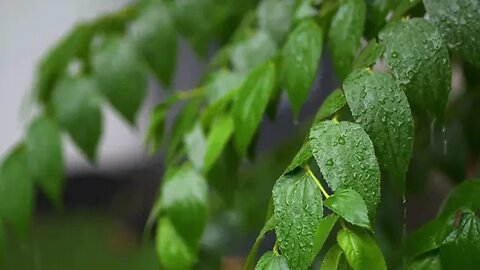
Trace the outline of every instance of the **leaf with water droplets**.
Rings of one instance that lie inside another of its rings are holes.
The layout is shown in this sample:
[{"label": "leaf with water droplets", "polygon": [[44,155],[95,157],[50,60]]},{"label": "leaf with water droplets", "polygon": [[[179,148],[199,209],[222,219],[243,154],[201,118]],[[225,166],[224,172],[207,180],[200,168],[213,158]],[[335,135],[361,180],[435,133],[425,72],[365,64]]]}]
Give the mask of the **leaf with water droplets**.
[{"label": "leaf with water droplets", "polygon": [[440,256],[442,263],[443,269],[478,269],[480,262],[480,219],[471,211],[466,211],[461,214],[461,222],[457,228],[456,228],[448,235],[440,249]]},{"label": "leaf with water droplets", "polygon": [[353,64],[353,69],[362,68],[366,68],[371,66],[375,64],[377,60],[381,57],[385,49],[385,47],[383,44],[377,43],[375,39],[372,39],[367,45],[358,56],[355,60]]},{"label": "leaf with water droplets", "polygon": [[301,148],[295,156],[294,158],[285,171],[285,173],[288,173],[294,170],[299,167],[301,167],[308,163],[312,157],[312,154],[310,144],[308,140],[302,145],[302,147]]},{"label": "leaf with water droplets", "polygon": [[336,89],[328,96],[327,96],[318,110],[314,119],[314,123],[316,124],[320,122],[333,115],[339,111],[346,105],[346,101],[344,93],[340,89]]},{"label": "leaf with water droplets", "polygon": [[374,145],[379,164],[388,171],[390,175],[395,181],[400,190],[403,192],[405,184],[405,177],[410,161],[413,149],[413,143],[414,127],[412,115],[405,93],[400,89],[392,76],[388,74],[380,73],[373,73],[365,69],[353,71],[344,82],[343,86],[348,104],[355,119],[364,129],[371,139]]},{"label": "leaf with water droplets", "polygon": [[480,180],[475,180],[473,181],[465,181],[458,185],[455,189],[450,192],[441,209],[438,215],[444,217],[449,216],[454,213],[459,209],[469,209],[473,211],[480,209]]},{"label": "leaf with water droplets", "polygon": [[342,121],[343,122],[325,121],[313,126],[310,132],[310,139],[313,155],[324,177],[331,189],[335,191],[339,188],[351,188],[359,193],[364,200],[368,210],[370,220],[373,221],[375,214],[375,210],[380,198],[380,173],[372,142],[360,125],[354,123]]},{"label": "leaf with water droplets", "polygon": [[312,262],[312,255],[317,227],[322,218],[323,212],[322,195],[318,187],[315,185],[314,180],[303,171],[298,171],[297,173],[284,175],[278,179],[273,189],[274,216],[276,233],[282,255],[284,255],[291,269],[305,270]]},{"label": "leaf with water droplets", "polygon": [[156,250],[161,264],[165,269],[180,270],[191,269],[197,260],[195,255],[181,236],[179,235],[171,221],[166,217],[162,217],[158,222],[156,238]]},{"label": "leaf with water droplets", "polygon": [[480,7],[480,1],[476,0],[423,0],[426,11],[433,23],[437,27],[448,47],[462,56],[466,60],[480,67]]},{"label": "leaf with water droplets", "polygon": [[351,70],[353,61],[360,46],[360,40],[362,36],[365,18],[366,7],[364,0],[346,0],[340,5],[332,19],[328,39],[328,44],[332,57],[335,70],[338,76],[342,79],[346,77]]},{"label": "leaf with water droplets", "polygon": [[319,269],[320,270],[332,270],[343,269],[338,267],[341,265],[342,261],[345,261],[345,259],[342,260],[344,254],[343,251],[337,243],[330,248],[325,256]]},{"label": "leaf with water droplets", "polygon": [[367,208],[361,196],[357,192],[352,189],[338,189],[333,195],[326,199],[324,203],[326,207],[327,207],[340,216],[348,222],[355,225],[371,230],[372,228],[369,221],[368,216]]},{"label": "leaf with water droplets", "polygon": [[321,28],[310,18],[301,22],[289,35],[282,52],[282,63],[280,72],[282,80],[293,108],[295,116],[298,116],[301,107],[307,98],[315,78],[322,50],[323,36]]},{"label": "leaf with water droplets", "polygon": [[354,270],[387,270],[384,258],[374,239],[365,231],[359,230],[352,231],[347,229],[342,229],[337,236],[337,242],[342,249],[349,264]]},{"label": "leaf with water droplets", "polygon": [[255,270],[290,270],[287,263],[285,259],[282,255],[277,255],[270,251],[264,254],[256,265]]},{"label": "leaf with water droplets", "polygon": [[379,34],[379,38],[386,47],[385,56],[394,76],[396,79],[401,89],[405,91],[411,102],[429,111],[437,118],[443,119],[444,112],[451,87],[451,80],[452,74],[450,66],[448,50],[440,35],[432,24],[424,19],[419,18],[415,18],[410,20],[393,23]]}]

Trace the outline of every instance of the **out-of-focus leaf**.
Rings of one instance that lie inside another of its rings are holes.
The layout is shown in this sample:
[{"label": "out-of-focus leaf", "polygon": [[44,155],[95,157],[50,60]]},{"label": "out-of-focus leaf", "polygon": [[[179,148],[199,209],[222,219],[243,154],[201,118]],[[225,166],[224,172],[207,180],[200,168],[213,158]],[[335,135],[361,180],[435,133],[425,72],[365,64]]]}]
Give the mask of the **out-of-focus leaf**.
[{"label": "out-of-focus leaf", "polygon": [[5,258],[5,249],[6,243],[4,229],[1,219],[0,221],[0,264],[1,266],[4,262]]},{"label": "out-of-focus leaf", "polygon": [[275,41],[279,45],[283,43],[290,29],[292,23],[292,19],[294,12],[295,2],[297,1],[291,0],[264,0],[259,3],[257,10],[257,14],[259,26],[262,30],[268,33]]},{"label": "out-of-focus leaf", "polygon": [[46,116],[40,116],[33,120],[28,128],[25,143],[28,168],[30,175],[40,186],[50,200],[59,208],[61,204],[61,194],[63,187],[63,159],[62,146],[59,128],[53,120]]},{"label": "out-of-focus leaf", "polygon": [[318,110],[315,117],[314,122],[316,124],[335,114],[345,106],[347,102],[346,101],[344,93],[339,89],[335,89],[324,101]]},{"label": "out-of-focus leaf", "polygon": [[55,89],[53,97],[53,103],[57,118],[61,126],[68,131],[72,139],[82,152],[90,161],[95,162],[97,155],[97,150],[102,131],[103,120],[100,105],[101,100],[96,82],[92,78],[83,77],[81,78],[68,78],[59,83]]},{"label": "out-of-focus leaf", "polygon": [[234,130],[234,126],[233,119],[230,115],[221,115],[213,122],[212,126],[207,138],[207,143],[205,156],[204,167],[204,172],[208,172],[213,165],[217,160],[221,154],[228,141],[232,134]]},{"label": "out-of-focus leaf", "polygon": [[207,150],[207,142],[202,128],[200,123],[198,123],[184,136],[184,141],[189,159],[197,170],[202,171],[204,166],[205,159],[205,155]]},{"label": "out-of-focus leaf", "polygon": [[385,47],[383,44],[377,43],[375,39],[372,39],[367,45],[358,56],[354,61],[353,66],[354,69],[359,68],[364,68],[369,67],[376,63],[376,62],[382,55],[385,49]]},{"label": "out-of-focus leaf", "polygon": [[119,37],[114,37],[107,40],[94,54],[92,62],[93,64],[94,75],[99,87],[100,91],[107,99],[110,103],[130,124],[134,124],[136,119],[137,114],[143,102],[146,89],[146,76],[145,71],[137,55],[133,45],[128,41]]},{"label": "out-of-focus leaf", "polygon": [[470,209],[473,211],[480,209],[480,181],[477,180],[473,181],[465,181],[458,185],[455,189],[450,192],[439,212],[439,217],[447,217],[453,214],[460,209]]},{"label": "out-of-focus leaf", "polygon": [[236,72],[237,71],[243,73],[247,72],[258,65],[263,63],[270,59],[275,55],[277,50],[277,46],[267,33],[263,31],[258,31],[249,35],[249,37],[233,45],[230,52],[230,60]]},{"label": "out-of-focus leaf", "polygon": [[[273,217],[271,217],[265,224],[264,226],[257,237],[255,242],[250,251],[246,261],[245,264],[244,270],[253,270],[257,256],[258,250],[267,232],[273,230],[275,226]],[[257,268],[258,270],[258,264],[257,266],[256,270]],[[265,269],[269,269],[271,268],[267,268]]]},{"label": "out-of-focus leaf", "polygon": [[244,79],[244,75],[226,70],[227,69],[221,69],[213,75],[213,76],[207,83],[207,94],[209,103],[213,104],[218,101],[225,97],[232,91],[240,87]]},{"label": "out-of-focus leaf", "polygon": [[194,254],[190,249],[187,244],[177,232],[171,221],[166,217],[164,217],[159,219],[156,240],[156,248],[161,264],[165,269],[172,270],[182,270],[191,269],[197,260]]},{"label": "out-of-focus leaf", "polygon": [[358,230],[354,232],[347,229],[342,229],[337,236],[337,242],[342,249],[349,264],[354,270],[366,270],[387,269],[384,258],[380,250],[375,241],[367,232]]},{"label": "out-of-focus leaf", "polygon": [[337,243],[330,248],[325,256],[319,269],[320,270],[335,270],[339,269],[341,262],[343,254],[344,255],[343,251]]},{"label": "out-of-focus leaf", "polygon": [[145,138],[145,142],[149,147],[149,153],[152,154],[156,153],[160,147],[163,141],[165,130],[165,123],[166,117],[168,113],[168,106],[164,106],[164,104],[160,104],[153,109],[150,115],[150,120],[147,133]]},{"label": "out-of-focus leaf", "polygon": [[371,230],[372,228],[368,218],[368,214],[366,205],[362,198],[355,190],[351,189],[338,189],[333,195],[329,197],[324,201],[324,205],[340,216],[347,221],[354,225],[365,228]]},{"label": "out-of-focus leaf", "polygon": [[277,255],[272,252],[266,252],[261,258],[255,268],[255,270],[290,270],[290,269],[283,255]]},{"label": "out-of-focus leaf", "polygon": [[334,214],[330,214],[324,218],[318,223],[315,235],[314,245],[313,246],[312,259],[314,259],[320,251],[332,230],[338,219],[338,215]]}]

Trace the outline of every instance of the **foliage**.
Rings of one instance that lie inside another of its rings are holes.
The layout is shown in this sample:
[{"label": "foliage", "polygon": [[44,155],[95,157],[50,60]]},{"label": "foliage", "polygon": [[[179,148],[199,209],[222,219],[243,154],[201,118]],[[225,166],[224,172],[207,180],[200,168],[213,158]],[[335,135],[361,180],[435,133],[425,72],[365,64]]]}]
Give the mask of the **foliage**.
[{"label": "foliage", "polygon": [[[179,31],[201,57],[206,57],[207,47],[214,41],[223,45],[211,62],[209,72],[199,87],[191,90],[170,92],[168,97],[153,109],[146,141],[152,154],[157,153],[167,137],[166,170],[158,197],[146,227],[150,230],[157,221],[156,248],[163,269],[190,269],[202,264],[203,236],[208,225],[213,222],[221,207],[228,208],[234,198],[249,198],[250,193],[238,190],[237,170],[243,159],[253,158],[260,125],[265,115],[274,112],[284,89],[296,118],[307,98],[316,76],[324,44],[328,45],[335,71],[342,82],[342,87],[332,92],[320,107],[302,146],[275,183],[265,224],[245,264],[245,269],[307,269],[319,258],[321,263],[320,269],[379,269],[394,268],[417,269],[476,269],[480,264],[480,218],[473,212],[480,208],[480,181],[461,182],[447,199],[438,217],[411,234],[394,250],[396,258],[386,256],[385,245],[379,245],[378,235],[385,231],[377,222],[377,208],[380,202],[392,200],[381,193],[381,186],[395,185],[394,197],[403,196],[423,182],[427,171],[436,166],[457,182],[465,178],[466,156],[478,157],[478,119],[480,48],[480,2],[476,0],[377,1],[373,0],[264,0],[260,1],[196,0],[147,0],[135,3],[118,12],[78,25],[53,48],[40,63],[34,88],[35,99],[42,109],[30,124],[25,137],[4,160],[0,173],[0,225],[11,226],[21,233],[27,230],[33,211],[34,185],[39,186],[57,208],[61,208],[63,182],[62,133],[67,133],[89,161],[95,162],[103,125],[102,106],[107,102],[131,125],[135,125],[138,111],[144,101],[148,74],[152,74],[167,88],[172,89]],[[459,98],[449,100],[453,66],[463,69],[467,91]],[[271,251],[263,254],[257,263],[257,253],[265,234],[272,230],[276,233],[276,242]],[[184,104],[170,132],[166,132],[165,123],[171,107],[178,103]],[[456,144],[453,151],[438,155],[438,148],[445,148],[447,139]],[[433,150],[429,152],[428,135],[430,120]],[[266,202],[270,195],[259,188],[258,195]],[[450,135],[445,130],[450,127],[462,133]],[[72,71],[71,64],[80,64],[80,70]],[[441,133],[436,131],[436,123],[443,124]],[[462,102],[478,102],[465,107]],[[0,228],[0,248],[4,230]]]}]

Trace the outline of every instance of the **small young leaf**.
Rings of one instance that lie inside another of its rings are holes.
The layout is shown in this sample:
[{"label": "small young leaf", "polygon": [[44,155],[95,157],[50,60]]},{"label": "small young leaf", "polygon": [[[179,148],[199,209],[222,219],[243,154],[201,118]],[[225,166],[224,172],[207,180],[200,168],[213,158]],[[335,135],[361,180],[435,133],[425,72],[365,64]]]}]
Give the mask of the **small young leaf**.
[{"label": "small young leaf", "polygon": [[385,48],[384,44],[377,43],[375,39],[372,39],[362,51],[355,60],[353,64],[353,69],[362,68],[366,68],[371,66],[375,64],[378,59],[383,55]]},{"label": "small young leaf", "polygon": [[373,142],[380,165],[387,170],[396,183],[400,190],[403,192],[405,187],[405,177],[410,161],[413,149],[414,124],[412,115],[406,95],[399,87],[391,75],[382,73],[373,73],[365,69],[361,69],[353,72],[348,76],[343,85],[347,101],[355,120],[362,126]]},{"label": "small young leaf", "polygon": [[310,142],[307,140],[303,145],[285,171],[285,173],[288,173],[294,170],[299,167],[301,167],[306,164],[307,164],[309,160],[313,157],[313,155],[311,151]]},{"label": "small young leaf", "polygon": [[343,251],[337,243],[330,248],[325,256],[319,269],[320,270],[338,270],[341,263],[342,256],[344,255]]},{"label": "small young leaf", "polygon": [[214,121],[207,139],[207,144],[205,156],[204,167],[204,172],[208,172],[217,160],[221,154],[228,141],[232,134],[234,130],[234,126],[233,119],[230,115],[221,115]]},{"label": "small young leaf", "polygon": [[96,82],[90,78],[67,78],[58,84],[54,91],[53,99],[53,103],[57,118],[61,126],[66,129],[75,143],[89,160],[95,162],[97,155],[97,150],[102,130],[103,120],[100,105],[101,100]]},{"label": "small young leaf", "polygon": [[289,35],[282,52],[282,63],[280,72],[282,80],[293,108],[294,114],[297,117],[301,107],[307,98],[317,73],[317,69],[322,51],[323,39],[322,29],[311,19],[307,19],[299,24]]},{"label": "small young leaf", "polygon": [[5,159],[0,169],[0,219],[13,226],[20,233],[25,233],[31,222],[34,202],[34,187],[33,182],[28,172],[27,161],[24,146],[22,145],[17,145],[8,155]]},{"label": "small young leaf", "polygon": [[269,60],[275,55],[277,50],[277,46],[267,33],[261,31],[257,31],[245,39],[233,45],[230,52],[230,60],[235,70],[241,73],[245,73]]},{"label": "small young leaf", "polygon": [[322,194],[314,182],[314,180],[303,171],[300,171],[295,174],[282,175],[277,181],[273,189],[274,214],[276,234],[282,254],[287,260],[289,266],[293,269],[304,270],[312,263],[312,256],[317,225],[321,221],[323,213],[322,198]]},{"label": "small young leaf", "polygon": [[480,29],[480,4],[478,0],[423,0],[426,11],[433,23],[438,29],[449,48],[461,55],[465,60],[470,62],[480,68],[480,32],[477,30]]},{"label": "small young leaf", "polygon": [[63,159],[61,138],[59,129],[56,122],[45,116],[40,116],[33,120],[28,128],[25,143],[27,162],[30,175],[40,186],[51,201],[58,207],[61,205],[61,194],[63,187]]},{"label": "small young leaf", "polygon": [[292,18],[296,1],[292,0],[264,0],[266,1],[261,1],[257,9],[257,15],[260,29],[264,30],[267,33],[274,39],[277,44],[282,44],[290,29],[292,22]]},{"label": "small young leaf", "polygon": [[146,86],[146,76],[142,65],[137,56],[133,46],[129,41],[116,37],[106,40],[105,44],[95,52],[92,60],[95,77],[99,86],[100,90],[112,105],[130,124],[134,124],[138,111],[142,105],[145,94]]},{"label": "small young leaf", "polygon": [[386,45],[385,56],[394,76],[402,90],[404,90],[412,102],[429,111],[436,117],[442,119],[451,87],[451,82],[452,72],[450,67],[448,50],[441,37],[433,25],[424,19],[419,18],[415,18],[407,21],[400,21],[393,24],[382,31],[379,35],[380,41]]},{"label": "small young leaf", "polygon": [[234,117],[235,127],[235,136],[234,136],[237,148],[242,155],[246,155],[248,147],[262,119],[271,95],[274,89],[275,81],[275,67],[273,63],[268,62],[252,70],[239,90],[236,100],[233,105],[232,112]]},{"label": "small young leaf", "polygon": [[197,260],[194,254],[182,238],[177,232],[171,221],[168,218],[164,217],[159,220],[157,229],[156,242],[156,250],[159,257],[161,265],[166,269],[179,270],[191,269]]},{"label": "small young leaf", "polygon": [[344,252],[346,259],[351,267],[355,270],[378,270],[387,269],[384,258],[374,239],[365,231],[358,230],[354,232],[347,229],[342,229],[337,236],[337,242]]},{"label": "small young leaf", "polygon": [[290,270],[287,263],[285,259],[282,255],[277,255],[272,252],[266,252],[262,257],[257,264],[255,268],[255,270]]},{"label": "small young leaf", "polygon": [[152,154],[156,153],[160,147],[163,141],[164,135],[165,129],[164,131],[166,117],[168,113],[168,106],[164,106],[164,104],[160,104],[153,109],[150,115],[150,121],[145,139],[145,143],[149,146],[149,153]]},{"label": "small young leaf", "polygon": [[380,173],[372,142],[361,126],[357,124],[343,121],[338,123],[331,121],[325,121],[313,126],[310,132],[310,139],[313,155],[325,179],[334,192],[338,188],[351,188],[359,193],[364,200],[368,210],[370,220],[373,221],[375,214],[375,210],[380,198]]},{"label": "small young leaf", "polygon": [[250,251],[246,261],[244,269],[247,270],[252,270],[254,269],[254,265],[257,258],[257,256],[258,250],[267,232],[273,230],[275,226],[273,217],[269,217],[271,218],[267,221],[257,237],[255,242]]},{"label": "small young leaf", "polygon": [[228,95],[232,91],[240,87],[244,79],[244,75],[239,73],[232,72],[225,69],[221,69],[213,75],[207,83],[207,93],[209,104],[213,104]]},{"label": "small young leaf", "polygon": [[371,230],[372,228],[368,218],[368,214],[366,205],[361,196],[357,192],[352,189],[338,189],[335,193],[324,201],[324,205],[340,216],[344,219],[352,224]]},{"label": "small young leaf", "polygon": [[366,9],[365,2],[362,0],[345,0],[340,6],[332,19],[328,39],[328,45],[331,52],[333,62],[336,73],[342,79],[346,77],[351,70],[353,61],[360,46],[360,40],[362,36],[364,25]]},{"label": "small young leaf", "polygon": [[454,190],[450,192],[441,209],[438,215],[442,217],[447,217],[455,213],[459,209],[470,209],[473,211],[480,209],[480,181],[476,180],[477,181],[465,181],[458,185]]},{"label": "small young leaf", "polygon": [[162,204],[179,235],[181,235],[191,248],[196,248],[205,228],[207,220],[207,199],[208,188],[205,179],[189,166],[186,165],[172,175],[164,185],[162,191]]},{"label": "small young leaf", "polygon": [[477,269],[480,264],[480,219],[471,211],[462,212],[460,227],[454,229],[452,233],[448,235],[440,249],[440,256],[442,263],[443,269]]},{"label": "small young leaf", "polygon": [[346,104],[346,101],[344,93],[339,89],[335,89],[324,101],[318,110],[315,117],[314,122],[316,124],[317,124],[329,117],[333,115],[343,108]]},{"label": "small young leaf", "polygon": [[197,170],[202,171],[204,166],[205,156],[207,149],[207,144],[205,136],[200,123],[198,123],[184,136],[184,141],[189,159]]},{"label": "small young leaf", "polygon": [[312,260],[315,258],[320,251],[328,237],[329,236],[332,229],[336,223],[338,219],[338,215],[334,214],[330,214],[321,220],[318,224],[316,232],[315,237],[312,255]]},{"label": "small young leaf", "polygon": [[421,255],[438,248],[441,246],[444,240],[451,229],[449,224],[448,219],[443,218],[439,218],[431,221],[422,226],[422,227],[409,235],[405,242],[405,251],[404,253],[407,260],[410,261]]},{"label": "small young leaf", "polygon": [[153,71],[157,78],[167,87],[171,87],[176,64],[177,44],[177,35],[170,15],[170,11],[165,3],[156,0],[150,2],[142,11],[137,19],[132,23],[131,30],[131,35],[134,41],[135,46]]}]

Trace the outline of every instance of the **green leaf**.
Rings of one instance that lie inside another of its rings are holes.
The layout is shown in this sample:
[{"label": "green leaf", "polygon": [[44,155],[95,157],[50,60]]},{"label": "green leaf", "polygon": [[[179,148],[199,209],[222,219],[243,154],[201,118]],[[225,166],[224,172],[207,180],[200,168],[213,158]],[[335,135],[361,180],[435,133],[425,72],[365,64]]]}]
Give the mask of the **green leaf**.
[{"label": "green leaf", "polygon": [[131,43],[124,39],[116,37],[108,39],[94,54],[92,62],[95,76],[101,92],[111,104],[130,124],[134,124],[138,112],[143,102],[147,82],[144,69]]},{"label": "green leaf", "polygon": [[54,91],[53,100],[53,104],[56,114],[57,119],[62,127],[67,130],[71,138],[89,160],[95,162],[97,155],[97,151],[102,131],[103,120],[100,105],[101,100],[96,82],[90,78],[83,77],[81,78],[67,78],[57,85]]},{"label": "green leaf", "polygon": [[337,234],[337,242],[342,249],[349,264],[354,270],[368,270],[387,269],[384,258],[374,239],[365,231],[359,231],[354,232],[350,230],[344,229]]},{"label": "green leaf", "polygon": [[262,119],[275,85],[275,67],[273,63],[268,62],[252,70],[241,87],[238,93],[232,109],[233,117],[234,115],[235,131],[234,135],[236,146],[240,153],[246,155],[248,147]]},{"label": "green leaf", "polygon": [[262,31],[257,31],[254,33],[237,43],[234,44],[230,51],[230,60],[235,71],[243,73],[247,72],[259,65],[271,59],[275,55],[277,50],[277,46],[274,41],[270,38],[268,34]]},{"label": "green leaf", "polygon": [[368,210],[370,220],[373,221],[375,214],[375,210],[380,198],[380,173],[378,164],[375,155],[373,145],[365,131],[357,124],[349,122],[341,122],[325,121],[313,126],[310,132],[310,138],[313,154],[324,177],[331,189],[335,191],[338,188],[351,188],[359,193],[364,200]]},{"label": "green leaf", "polygon": [[447,219],[443,218],[439,218],[431,221],[427,223],[420,228],[409,235],[405,242],[404,254],[407,260],[410,261],[421,255],[433,250],[438,249],[442,244],[444,240],[450,231],[451,227]]},{"label": "green leaf", "polygon": [[406,266],[406,270],[442,270],[442,266],[440,258],[437,251],[432,254],[429,253],[415,260]]},{"label": "green leaf", "polygon": [[328,39],[328,44],[332,57],[335,70],[338,76],[342,79],[346,77],[351,70],[353,61],[360,46],[360,40],[362,36],[365,18],[366,8],[364,0],[345,0],[337,10],[332,19]]},{"label": "green leaf", "polygon": [[321,29],[312,19],[308,19],[301,22],[289,35],[282,52],[282,63],[280,72],[282,80],[293,108],[294,113],[297,118],[301,107],[307,98],[316,76],[319,60],[322,52],[323,38],[323,34]]},{"label": "green leaf", "polygon": [[0,168],[0,219],[13,226],[21,233],[25,233],[29,226],[32,218],[34,199],[34,187],[33,182],[28,172],[27,161],[24,146],[22,145],[18,145],[10,152],[3,162]]},{"label": "green leaf", "polygon": [[2,265],[4,263],[5,259],[6,241],[5,236],[4,227],[2,223],[2,220],[0,220],[0,265]]},{"label": "green leaf", "polygon": [[480,27],[480,22],[478,19],[480,16],[480,4],[478,0],[423,0],[423,4],[430,19],[437,28],[450,49],[461,55],[467,61],[480,67],[480,34],[478,30]]},{"label": "green leaf", "polygon": [[155,107],[152,111],[150,115],[150,120],[147,133],[145,139],[145,144],[149,145],[149,153],[152,154],[156,153],[159,149],[162,143],[164,138],[165,128],[165,123],[168,112],[168,107],[163,104],[159,104],[159,105]]},{"label": "green leaf", "polygon": [[167,87],[171,87],[176,65],[177,45],[177,37],[169,9],[165,4],[160,1],[154,0],[149,3],[142,11],[139,16],[132,24],[130,30],[135,45],[138,51],[143,57],[159,80]]},{"label": "green leaf", "polygon": [[477,269],[480,264],[480,219],[471,211],[462,212],[461,222],[459,226],[453,230],[451,234],[447,236],[440,250],[440,256],[442,263],[443,269]]},{"label": "green leaf", "polygon": [[270,217],[260,232],[255,242],[250,251],[246,261],[244,269],[247,270],[252,270],[254,269],[254,265],[257,258],[257,256],[258,250],[267,232],[273,230],[275,226],[273,217]]},{"label": "green leaf", "polygon": [[385,25],[388,12],[390,11],[399,0],[366,0],[366,10],[365,35],[369,38],[376,36],[379,30]]},{"label": "green leaf", "polygon": [[324,218],[318,223],[316,231],[312,255],[312,259],[314,259],[320,251],[331,232],[338,219],[338,215],[334,214],[330,214]]},{"label": "green leaf", "polygon": [[28,128],[25,143],[28,167],[30,175],[40,186],[51,201],[58,207],[61,205],[61,194],[63,187],[63,159],[61,138],[59,129],[56,123],[51,119],[45,116],[40,116],[33,120]]},{"label": "green leaf", "polygon": [[295,156],[294,158],[285,171],[285,173],[288,173],[296,169],[296,168],[304,166],[306,164],[312,159],[313,155],[311,151],[310,142],[307,140],[302,146],[301,148]]},{"label": "green leaf", "polygon": [[285,259],[282,255],[277,255],[272,252],[266,252],[259,261],[255,268],[255,270],[290,270],[287,263]]},{"label": "green leaf", "polygon": [[208,188],[205,179],[189,166],[183,166],[180,170],[176,171],[165,183],[162,190],[162,204],[177,231],[192,248],[196,248],[205,228],[207,221]]},{"label": "green leaf", "polygon": [[334,194],[325,200],[324,205],[340,216],[344,219],[352,224],[371,230],[372,228],[368,218],[368,214],[366,205],[362,198],[355,190],[351,189],[338,189]]},{"label": "green leaf", "polygon": [[183,270],[192,269],[197,259],[183,239],[177,232],[171,221],[168,218],[164,217],[159,220],[157,229],[156,242],[156,248],[158,256],[159,256],[161,265],[166,269],[171,270]]},{"label": "green leaf", "polygon": [[208,172],[220,156],[227,143],[231,136],[234,130],[234,126],[233,119],[230,115],[220,115],[213,123],[209,134],[207,140],[207,144],[205,156],[204,167],[204,172]]},{"label": "green leaf", "polygon": [[244,79],[244,75],[239,73],[229,71],[225,69],[221,69],[213,75],[207,83],[207,95],[209,104],[213,104],[218,101],[225,97],[234,90],[240,87]]},{"label": "green leaf", "polygon": [[318,110],[315,117],[314,122],[316,124],[320,122],[333,115],[339,111],[346,105],[346,101],[344,93],[339,89],[335,89],[324,101]]},{"label": "green leaf", "polygon": [[207,149],[207,143],[201,124],[197,122],[197,124],[184,136],[184,141],[189,159],[197,170],[202,171],[204,166],[205,156]]},{"label": "green leaf", "polygon": [[418,4],[420,3],[420,0],[399,0],[395,8],[392,13],[391,18],[392,22],[393,21],[399,20],[406,15],[406,13]]},{"label": "green leaf", "polygon": [[411,102],[429,111],[436,117],[442,119],[450,90],[452,73],[450,67],[448,51],[440,35],[431,23],[421,18],[416,18],[406,21],[400,21],[383,30],[379,35],[380,41],[386,45],[385,56],[394,76],[396,79],[401,89],[405,91]]},{"label": "green leaf", "polygon": [[382,56],[385,49],[385,47],[383,44],[377,43],[375,39],[374,39],[372,40],[371,40],[358,56],[355,60],[353,64],[353,69],[362,68],[366,68],[371,66],[375,64],[378,59]]},{"label": "green leaf", "polygon": [[292,17],[294,12],[295,2],[294,0],[265,0],[260,2],[257,11],[258,22],[260,29],[264,31],[270,35],[275,41],[279,45],[283,43],[290,29],[292,22]]},{"label": "green leaf", "polygon": [[342,256],[344,255],[343,251],[338,244],[334,244],[329,250],[325,256],[319,269],[320,270],[337,270],[341,264]]},{"label": "green leaf", "polygon": [[405,176],[411,159],[413,148],[414,125],[412,115],[406,95],[398,86],[392,75],[381,73],[373,73],[365,69],[361,69],[351,73],[344,82],[343,86],[348,104],[355,119],[364,129],[371,139],[374,145],[380,166],[386,169],[394,180],[401,191],[403,192],[405,188]]},{"label": "green leaf", "polygon": [[317,224],[321,221],[323,213],[322,198],[322,194],[314,182],[314,180],[303,171],[294,174],[282,175],[277,181],[273,189],[274,216],[277,239],[283,256],[287,259],[288,264],[292,269],[305,270],[312,262],[312,255],[314,246],[315,234],[317,230]]},{"label": "green leaf", "polygon": [[480,209],[480,181],[476,180],[477,181],[465,181],[455,187],[455,189],[450,192],[441,209],[438,216],[445,217],[449,216],[453,214],[459,209],[469,209],[473,211]]}]

